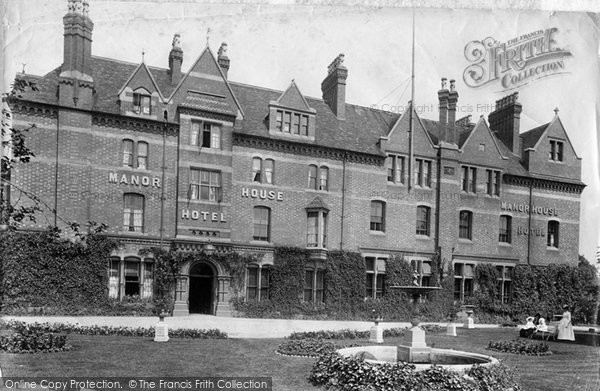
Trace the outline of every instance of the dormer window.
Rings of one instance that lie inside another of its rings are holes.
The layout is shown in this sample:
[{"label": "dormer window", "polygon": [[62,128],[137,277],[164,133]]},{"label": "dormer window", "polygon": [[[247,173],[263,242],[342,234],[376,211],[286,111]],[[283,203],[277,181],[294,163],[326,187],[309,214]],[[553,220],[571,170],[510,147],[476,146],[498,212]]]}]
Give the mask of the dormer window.
[{"label": "dormer window", "polygon": [[563,149],[564,145],[563,142],[554,140],[550,140],[550,147],[549,160],[560,162],[564,161],[563,160]]},{"label": "dormer window", "polygon": [[278,132],[294,134],[295,135],[308,136],[308,115],[296,113],[289,112],[291,111],[278,110],[276,112],[276,127],[275,127]]},{"label": "dormer window", "polygon": [[144,115],[151,115],[151,99],[150,95],[141,93],[133,93],[133,112],[137,114]]}]

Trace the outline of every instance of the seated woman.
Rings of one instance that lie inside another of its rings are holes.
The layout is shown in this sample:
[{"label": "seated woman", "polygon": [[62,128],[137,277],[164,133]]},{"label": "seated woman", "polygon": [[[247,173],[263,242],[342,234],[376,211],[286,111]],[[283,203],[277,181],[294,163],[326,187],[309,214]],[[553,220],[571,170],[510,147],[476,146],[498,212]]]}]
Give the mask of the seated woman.
[{"label": "seated woman", "polygon": [[534,318],[530,316],[531,317],[527,317],[525,326],[519,331],[520,337],[528,338],[536,331],[536,327],[533,322]]},{"label": "seated woman", "polygon": [[544,318],[540,318],[539,321],[538,325],[536,329],[541,332],[548,332],[548,327]]}]

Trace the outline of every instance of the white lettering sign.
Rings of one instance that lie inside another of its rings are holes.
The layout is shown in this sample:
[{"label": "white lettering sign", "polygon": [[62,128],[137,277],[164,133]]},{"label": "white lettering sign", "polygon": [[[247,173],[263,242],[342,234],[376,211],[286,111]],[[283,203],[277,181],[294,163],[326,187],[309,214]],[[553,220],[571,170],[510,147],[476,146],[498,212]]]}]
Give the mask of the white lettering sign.
[{"label": "white lettering sign", "polygon": [[121,174],[120,176],[115,172],[109,172],[109,183],[122,184],[127,185],[149,187],[153,187],[160,188],[160,178],[156,177],[142,176],[134,174]]},{"label": "white lettering sign", "polygon": [[251,198],[256,198],[266,200],[272,200],[283,201],[283,192],[279,191],[270,190],[262,189],[256,189],[242,188],[241,195],[242,197]]},{"label": "white lettering sign", "polygon": [[193,210],[186,209],[182,209],[181,214],[181,219],[186,219],[217,222],[225,223],[226,221],[225,216],[224,218],[224,213],[218,212],[212,212]]}]

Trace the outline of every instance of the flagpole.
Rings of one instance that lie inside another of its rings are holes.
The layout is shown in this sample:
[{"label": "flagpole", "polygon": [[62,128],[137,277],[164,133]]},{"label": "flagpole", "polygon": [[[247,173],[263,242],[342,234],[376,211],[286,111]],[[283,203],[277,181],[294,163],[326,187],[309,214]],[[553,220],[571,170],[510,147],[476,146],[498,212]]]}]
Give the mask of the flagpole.
[{"label": "flagpole", "polygon": [[408,129],[409,137],[409,151],[408,174],[408,191],[410,192],[412,185],[413,165],[414,152],[413,149],[413,116],[414,104],[415,82],[415,75],[414,71],[415,65],[415,9],[413,5],[412,10],[412,38],[411,71],[411,99],[409,105],[409,131]]}]

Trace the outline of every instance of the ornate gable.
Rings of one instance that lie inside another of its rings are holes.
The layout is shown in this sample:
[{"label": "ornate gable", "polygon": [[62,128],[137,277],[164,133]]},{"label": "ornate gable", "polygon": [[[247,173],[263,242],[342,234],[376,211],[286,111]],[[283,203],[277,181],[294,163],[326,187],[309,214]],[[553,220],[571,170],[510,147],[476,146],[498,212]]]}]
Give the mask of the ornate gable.
[{"label": "ornate gable", "polygon": [[269,102],[269,134],[273,136],[293,139],[315,141],[315,124],[316,110],[310,107],[308,103],[293,80],[291,84],[280,96],[277,100]]},{"label": "ornate gable", "polygon": [[181,80],[169,99],[169,103],[174,103],[170,110],[180,107],[187,110],[224,115],[241,119],[243,116],[243,111],[217,61],[209,47],[206,47],[185,76]]},{"label": "ornate gable", "polygon": [[141,62],[119,91],[118,95],[121,113],[125,115],[135,116],[139,116],[150,119],[159,119],[159,105],[163,102],[163,98],[155,80],[145,64]]}]

